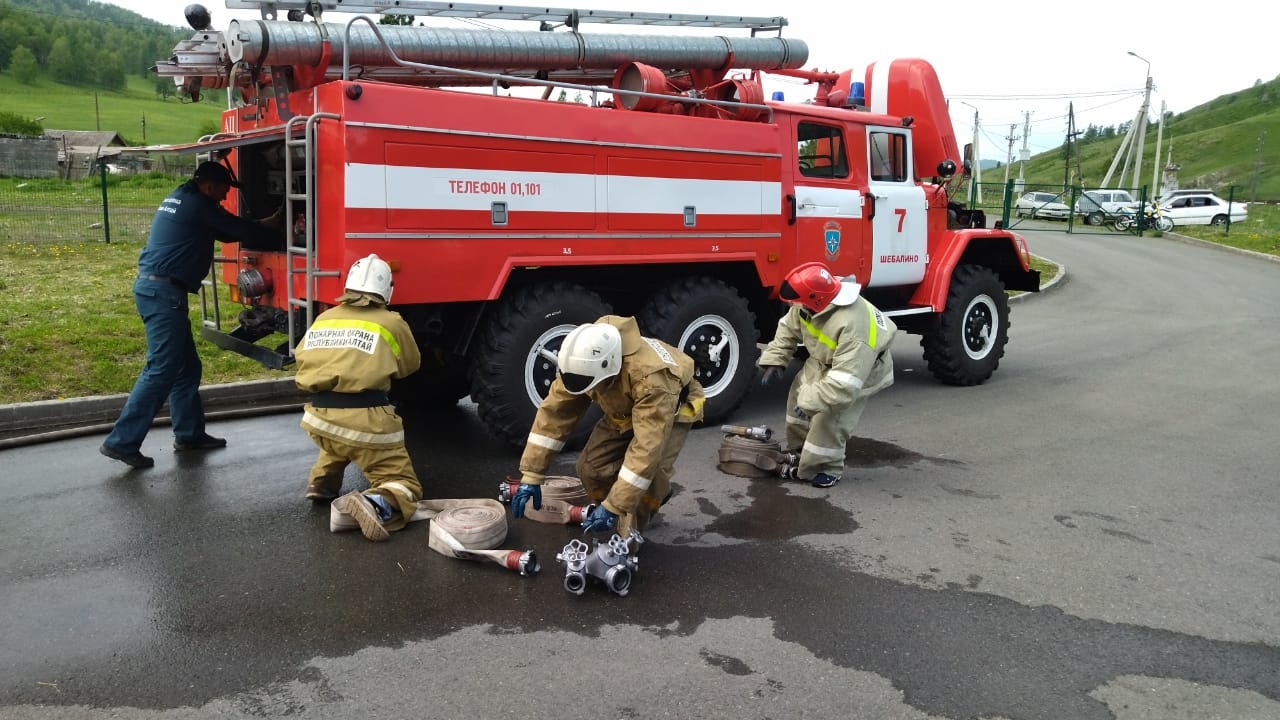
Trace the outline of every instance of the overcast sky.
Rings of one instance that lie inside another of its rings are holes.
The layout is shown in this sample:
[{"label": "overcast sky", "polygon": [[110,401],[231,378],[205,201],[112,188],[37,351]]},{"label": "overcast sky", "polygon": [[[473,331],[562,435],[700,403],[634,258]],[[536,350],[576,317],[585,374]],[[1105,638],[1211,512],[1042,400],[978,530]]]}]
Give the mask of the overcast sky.
[{"label": "overcast sky", "polygon": [[[827,70],[855,69],[858,78],[869,62],[919,56],[932,62],[948,97],[955,130],[961,146],[973,137],[976,106],[982,157],[1004,160],[1009,148],[1008,135],[1015,134],[1014,159],[1022,145],[1023,128],[1030,111],[1029,151],[1033,155],[1061,144],[1066,131],[1068,104],[1073,102],[1077,127],[1116,125],[1136,118],[1149,65],[1154,82],[1151,116],[1154,122],[1162,102],[1175,114],[1280,74],[1280,54],[1274,52],[1275,33],[1267,3],[1224,0],[1175,12],[1171,4],[1159,4],[1150,12],[1135,4],[1081,0],[1066,3],[986,1],[967,3],[920,0],[916,2],[848,3],[835,12],[836,3],[811,1],[713,0],[587,0],[583,3],[551,7],[786,17],[789,22],[782,35],[805,40],[811,53],[806,67]],[[115,4],[165,24],[185,27],[184,3],[173,0],[111,0]],[[260,18],[258,11],[229,11],[221,0],[203,3],[212,12],[214,28],[224,30],[231,18]],[[784,80],[765,89],[783,89],[791,100],[812,97],[812,86]],[[418,18],[430,25],[474,29],[476,24],[458,19]],[[628,27],[626,33],[678,34],[670,28]],[[531,23],[491,23],[491,27],[536,30]],[[610,31],[601,26],[583,24],[586,33]],[[332,22],[347,22],[351,15],[326,15]],[[747,34],[746,30],[723,30],[726,35]]]}]

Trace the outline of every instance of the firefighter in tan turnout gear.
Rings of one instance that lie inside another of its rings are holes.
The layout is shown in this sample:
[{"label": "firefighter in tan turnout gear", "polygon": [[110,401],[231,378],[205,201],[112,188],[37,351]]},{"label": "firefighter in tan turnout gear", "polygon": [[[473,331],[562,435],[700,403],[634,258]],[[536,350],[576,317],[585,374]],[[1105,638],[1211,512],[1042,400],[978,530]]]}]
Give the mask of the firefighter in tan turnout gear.
[{"label": "firefighter in tan turnout gear", "polygon": [[808,359],[793,381],[787,398],[786,441],[790,452],[784,456],[783,478],[809,480],[814,487],[831,487],[841,480],[847,444],[871,396],[893,383],[893,360],[889,349],[898,327],[860,294],[861,287],[852,276],[837,278],[823,263],[813,262],[798,266],[790,272],[779,290],[779,297],[792,305],[777,324],[775,336],[761,355],[762,384],[782,375],[800,344],[808,351]]},{"label": "firefighter in tan turnout gear", "polygon": [[[392,380],[406,377],[420,368],[420,351],[405,320],[385,306],[392,296],[391,267],[375,254],[356,261],[349,270],[340,304],[318,315],[296,351],[296,385],[311,394],[301,424],[320,450],[310,475],[305,497],[315,501],[335,500],[335,507],[357,521],[365,538],[376,541],[387,540],[391,531],[401,529],[416,509],[423,492],[404,443],[403,423],[387,397]],[[363,493],[355,491],[339,498],[345,467],[354,462],[364,473],[371,487]]]},{"label": "firefighter in tan turnout gear", "polygon": [[512,499],[513,517],[523,517],[526,501],[533,500],[533,509],[541,509],[541,486],[546,470],[578,422],[594,402],[599,404],[605,414],[594,428],[579,457],[576,470],[592,502],[597,504],[581,524],[588,531],[614,530],[625,539],[633,529],[640,533],[669,496],[674,466],[692,424],[702,419],[705,394],[694,377],[695,363],[687,355],[659,340],[642,337],[634,318],[609,315],[574,329],[564,340],[558,353],[558,374],[537,413],[520,462],[522,482]]}]

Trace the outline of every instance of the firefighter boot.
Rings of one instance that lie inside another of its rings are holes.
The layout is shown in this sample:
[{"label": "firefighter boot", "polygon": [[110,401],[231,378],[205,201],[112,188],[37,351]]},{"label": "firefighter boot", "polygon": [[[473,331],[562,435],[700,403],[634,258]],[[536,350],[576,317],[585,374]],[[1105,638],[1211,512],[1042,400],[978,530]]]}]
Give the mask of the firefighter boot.
[{"label": "firefighter boot", "polygon": [[338,510],[351,516],[359,525],[362,533],[366,539],[377,542],[389,540],[389,533],[384,526],[375,506],[371,500],[359,491],[353,491],[335,500],[334,505]]},{"label": "firefighter boot", "polygon": [[333,483],[328,483],[322,480],[312,480],[308,485],[305,494],[305,498],[318,503],[332,501],[338,498],[340,494],[341,480],[337,485],[338,489],[333,489]]},{"label": "firefighter boot", "polygon": [[811,482],[811,486],[819,488],[829,488],[834,486],[841,480],[841,476],[832,475],[825,473],[816,473]]}]

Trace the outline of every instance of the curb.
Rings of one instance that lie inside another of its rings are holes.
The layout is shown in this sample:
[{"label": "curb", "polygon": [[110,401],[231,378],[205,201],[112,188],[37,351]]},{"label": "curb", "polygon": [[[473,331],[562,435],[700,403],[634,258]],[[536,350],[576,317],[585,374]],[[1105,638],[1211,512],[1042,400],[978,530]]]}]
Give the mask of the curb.
[{"label": "curb", "polygon": [[1171,240],[1188,244],[1209,247],[1224,251],[1264,260],[1280,264],[1280,255],[1274,255],[1258,252],[1179,234],[1173,231],[1161,235]]},{"label": "curb", "polygon": [[[128,394],[113,395],[0,405],[0,449],[78,434],[109,430],[121,411]],[[299,407],[305,402],[306,394],[299,391],[292,378],[248,381],[200,387],[200,395],[208,416],[215,418],[230,411],[272,412]],[[168,415],[163,410],[156,422],[167,421]]]}]

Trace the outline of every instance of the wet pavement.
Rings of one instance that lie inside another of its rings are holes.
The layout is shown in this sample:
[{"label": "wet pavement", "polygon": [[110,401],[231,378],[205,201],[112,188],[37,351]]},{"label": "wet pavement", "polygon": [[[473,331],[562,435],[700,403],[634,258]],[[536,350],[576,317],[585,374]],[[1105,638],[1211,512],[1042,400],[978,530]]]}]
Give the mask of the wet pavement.
[{"label": "wet pavement", "polygon": [[[1274,323],[1280,266],[1152,238],[1030,237],[1034,250],[1066,264],[1072,280],[1058,291],[1014,306],[1009,350],[993,380],[974,388],[947,388],[930,379],[913,336],[896,343],[897,383],[872,401],[850,449],[846,479],[833,489],[728,476],[714,469],[720,436],[713,427],[694,431],[678,465],[677,491],[649,532],[632,592],[622,599],[593,584],[581,598],[565,591],[555,555],[576,532],[571,527],[512,521],[504,548],[537,549],[544,572],[527,579],[493,564],[452,560],[427,549],[428,524],[419,522],[380,545],[328,529],[328,511],[300,498],[315,450],[291,414],[221,421],[210,428],[231,441],[228,450],[174,455],[167,428],[155,428],[143,450],[156,456],[156,469],[135,472],[96,454],[97,436],[1,451],[0,510],[0,718],[463,717],[1280,718],[1280,612],[1273,601],[1280,576],[1279,414],[1278,338],[1258,329]],[[412,454],[429,497],[496,497],[498,481],[515,472],[519,453],[490,438],[465,402],[453,410],[407,416]],[[755,391],[733,420],[780,428],[785,386]],[[571,475],[574,455],[566,452],[552,471]],[[364,486],[352,468],[345,489]]]}]

